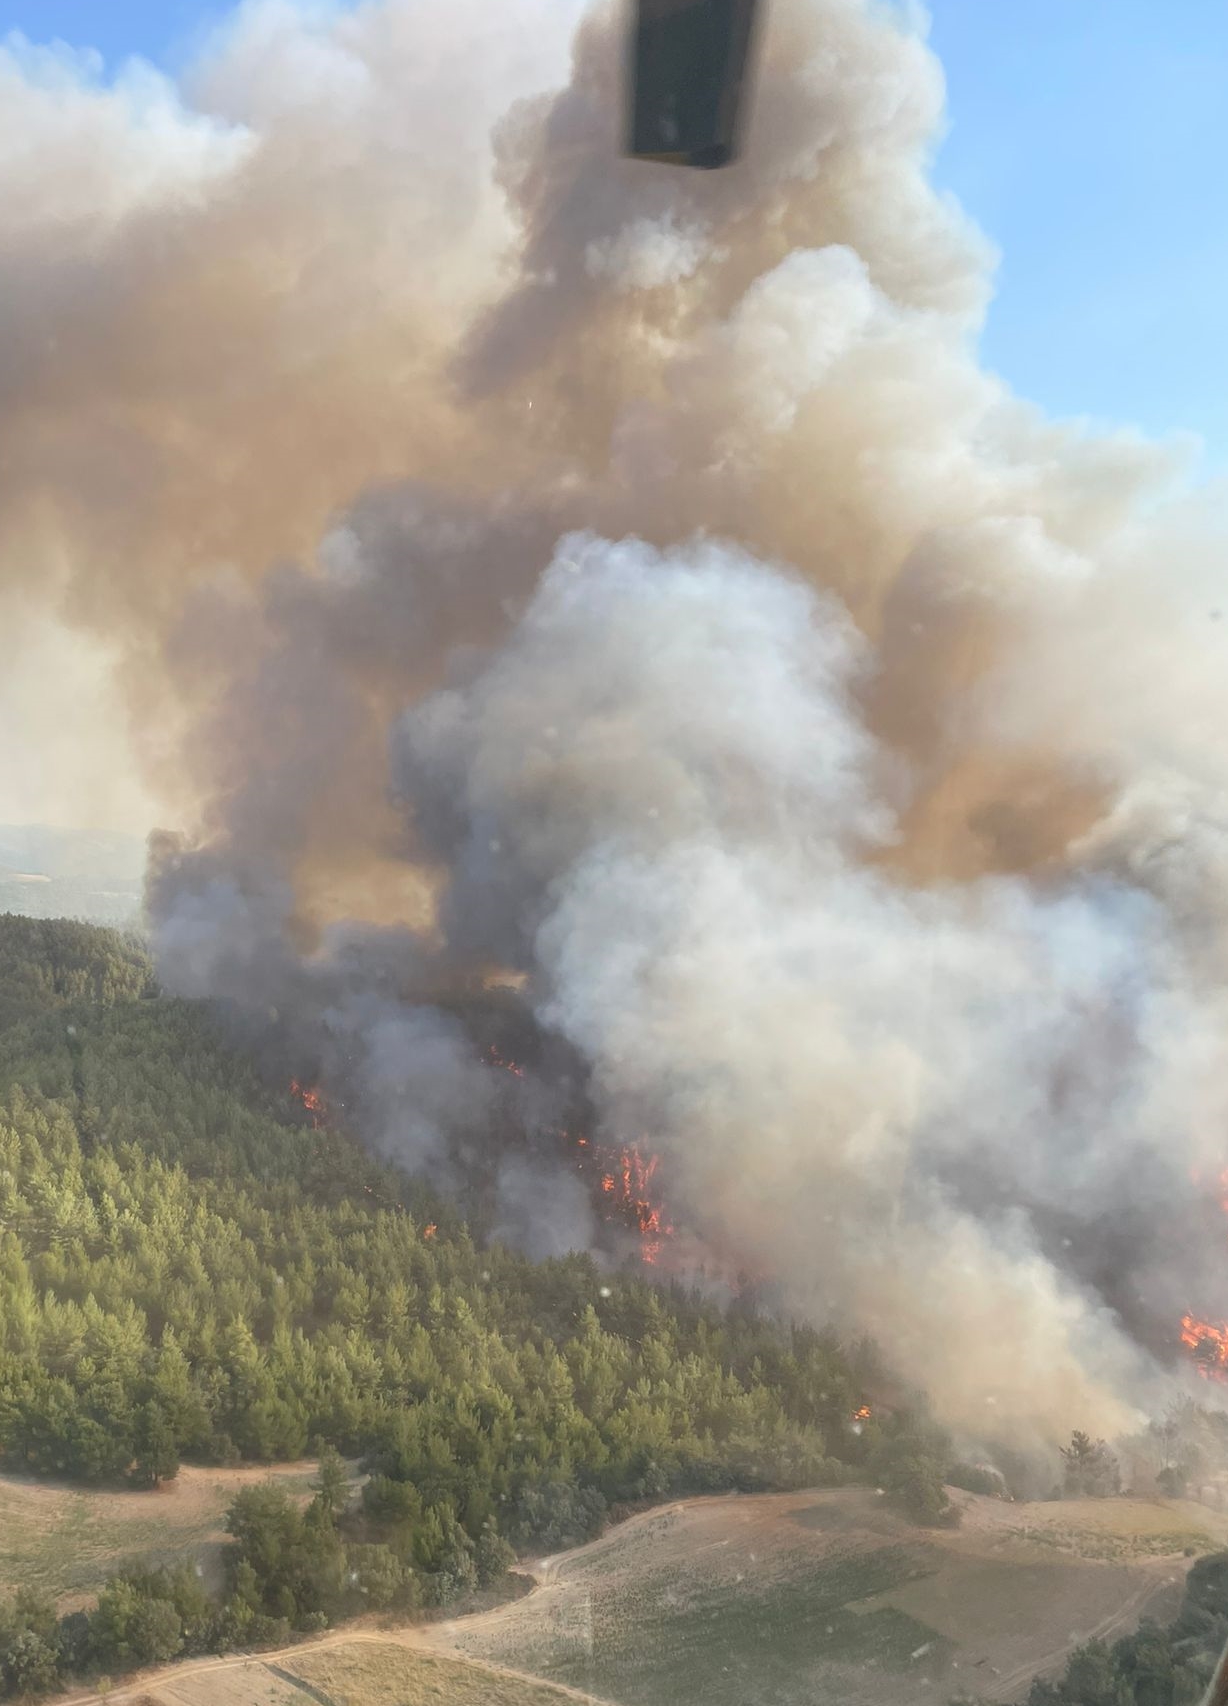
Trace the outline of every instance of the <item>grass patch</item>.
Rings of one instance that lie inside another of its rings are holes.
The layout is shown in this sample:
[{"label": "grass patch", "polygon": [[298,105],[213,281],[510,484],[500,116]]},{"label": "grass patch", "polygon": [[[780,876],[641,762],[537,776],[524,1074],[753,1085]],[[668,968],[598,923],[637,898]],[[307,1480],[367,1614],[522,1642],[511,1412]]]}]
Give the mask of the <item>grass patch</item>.
[{"label": "grass patch", "polygon": [[[91,1599],[109,1576],[134,1566],[198,1562],[212,1581],[218,1574],[224,1516],[239,1483],[224,1472],[188,1471],[177,1484],[159,1492],[78,1490],[16,1477],[0,1477],[0,1592],[27,1585],[52,1598],[63,1610]],[[277,1475],[290,1492],[307,1495],[314,1471],[307,1469]]]},{"label": "grass patch", "polygon": [[335,1706],[567,1706],[569,1697],[545,1682],[502,1676],[473,1664],[413,1651],[391,1643],[359,1642],[304,1655],[279,1667],[282,1674],[300,1679],[317,1701],[323,1696]]}]

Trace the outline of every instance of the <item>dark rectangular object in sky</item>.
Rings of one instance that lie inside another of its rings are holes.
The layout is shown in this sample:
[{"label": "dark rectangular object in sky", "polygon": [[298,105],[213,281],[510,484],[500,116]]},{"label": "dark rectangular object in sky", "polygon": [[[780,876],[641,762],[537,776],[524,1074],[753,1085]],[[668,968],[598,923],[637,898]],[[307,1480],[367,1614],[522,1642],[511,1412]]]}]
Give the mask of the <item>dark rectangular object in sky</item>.
[{"label": "dark rectangular object in sky", "polygon": [[629,59],[629,115],[627,152],[637,158],[711,169],[727,164],[737,153],[744,85],[758,0],[635,0]]}]

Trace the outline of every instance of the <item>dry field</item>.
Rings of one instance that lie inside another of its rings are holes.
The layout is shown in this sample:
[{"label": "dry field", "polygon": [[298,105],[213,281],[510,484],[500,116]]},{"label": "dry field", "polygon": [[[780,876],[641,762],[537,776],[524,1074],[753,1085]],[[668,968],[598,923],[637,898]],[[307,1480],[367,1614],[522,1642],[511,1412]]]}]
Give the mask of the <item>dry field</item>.
[{"label": "dry field", "polygon": [[53,1597],[62,1611],[87,1603],[108,1575],[130,1565],[190,1561],[199,1563],[210,1581],[217,1580],[225,1511],[240,1487],[274,1476],[306,1498],[316,1467],[311,1462],[265,1468],[211,1469],[184,1468],[174,1483],[156,1491],[91,1491],[21,1477],[0,1475],[0,1591],[29,1585]]},{"label": "dry field", "polygon": [[843,1490],[784,1495],[698,1499],[636,1517],[591,1545],[541,1563],[542,1588],[528,1598],[479,1616],[438,1625],[427,1636],[436,1646],[570,1684],[627,1706],[832,1706],[838,1702],[901,1706],[947,1697],[961,1687],[986,1699],[1017,1700],[1034,1675],[1059,1667],[1072,1646],[1095,1635],[1122,1634],[1146,1613],[1165,1619],[1175,1611],[1190,1556],[1228,1544],[1228,1518],[1197,1506],[1161,1501],[1083,1501],[1019,1506],[957,1493],[966,1515],[959,1531],[920,1531],[902,1522],[869,1490]]},{"label": "dry field", "polygon": [[[235,1656],[160,1668],[107,1693],[105,1706],[606,1706],[576,1692],[480,1663],[462,1661],[422,1650],[412,1632],[389,1634],[350,1631],[333,1634],[315,1642],[274,1654]],[[104,1706],[101,1695],[73,1695],[63,1706]]]},{"label": "dry field", "polygon": [[[1172,1616],[1191,1557],[1228,1545],[1228,1515],[1198,1505],[1158,1500],[1071,1501],[1027,1506],[956,1494],[965,1516],[959,1531],[923,1531],[909,1526],[870,1490],[847,1490],[689,1500],[638,1515],[594,1543],[535,1565],[539,1585],[528,1596],[476,1615],[400,1629],[350,1628],[277,1654],[192,1661],[117,1686],[110,1706],[565,1706],[568,1700],[602,1706],[917,1706],[966,1691],[984,1700],[1019,1701],[1033,1676],[1059,1669],[1071,1647],[1091,1637],[1122,1634],[1144,1615]],[[123,1563],[189,1557],[216,1572],[225,1510],[236,1489],[270,1474],[269,1470],[184,1471],[176,1487],[161,1493],[89,1493],[0,1477],[0,1587],[28,1583],[77,1604]],[[315,1465],[298,1463],[275,1472],[306,1498]],[[85,1694],[75,1706],[100,1706]]]},{"label": "dry field", "polygon": [[[310,1687],[318,1704],[323,1694],[332,1706],[448,1706],[573,1706],[589,1697],[526,1677],[388,1642],[346,1644],[287,1660],[285,1669]],[[215,1706],[215,1702],[202,1700],[184,1706]]]}]

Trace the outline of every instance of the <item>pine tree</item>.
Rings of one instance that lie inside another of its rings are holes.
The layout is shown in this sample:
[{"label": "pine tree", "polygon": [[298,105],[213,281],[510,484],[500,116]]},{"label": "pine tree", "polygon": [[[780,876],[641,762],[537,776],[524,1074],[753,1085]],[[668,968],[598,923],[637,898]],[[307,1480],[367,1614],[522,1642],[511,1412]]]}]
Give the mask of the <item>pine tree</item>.
[{"label": "pine tree", "polygon": [[348,1504],[350,1490],[348,1473],[344,1460],[333,1445],[325,1444],[321,1450],[316,1478],[313,1483],[315,1491],[315,1503],[333,1520],[340,1516]]},{"label": "pine tree", "polygon": [[155,1487],[164,1481],[174,1479],[179,1471],[180,1463],[173,1431],[164,1411],[155,1401],[149,1401],[142,1409],[137,1418],[134,1433],[135,1459],[131,1477],[140,1485]]}]

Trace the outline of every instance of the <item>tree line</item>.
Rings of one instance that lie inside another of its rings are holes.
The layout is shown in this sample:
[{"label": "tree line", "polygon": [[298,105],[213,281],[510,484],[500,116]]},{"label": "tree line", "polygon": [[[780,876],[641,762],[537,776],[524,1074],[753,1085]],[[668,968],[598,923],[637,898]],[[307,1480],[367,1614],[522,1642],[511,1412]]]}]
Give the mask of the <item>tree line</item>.
[{"label": "tree line", "polygon": [[279,1645],[362,1611],[394,1609],[404,1614],[500,1582],[515,1554],[490,1523],[475,1540],[440,1511],[372,1515],[366,1504],[354,1511],[347,1468],[336,1450],[324,1448],[311,1500],[305,1507],[274,1482],[242,1489],[229,1509],[225,1525],[234,1542],[225,1554],[225,1580],[221,1594],[212,1595],[191,1562],[157,1569],[129,1569],[109,1579],[92,1609],[59,1616],[47,1598],[25,1589],[0,1605],[0,1697],[26,1697],[46,1694],[84,1677],[114,1676],[181,1657]]}]

